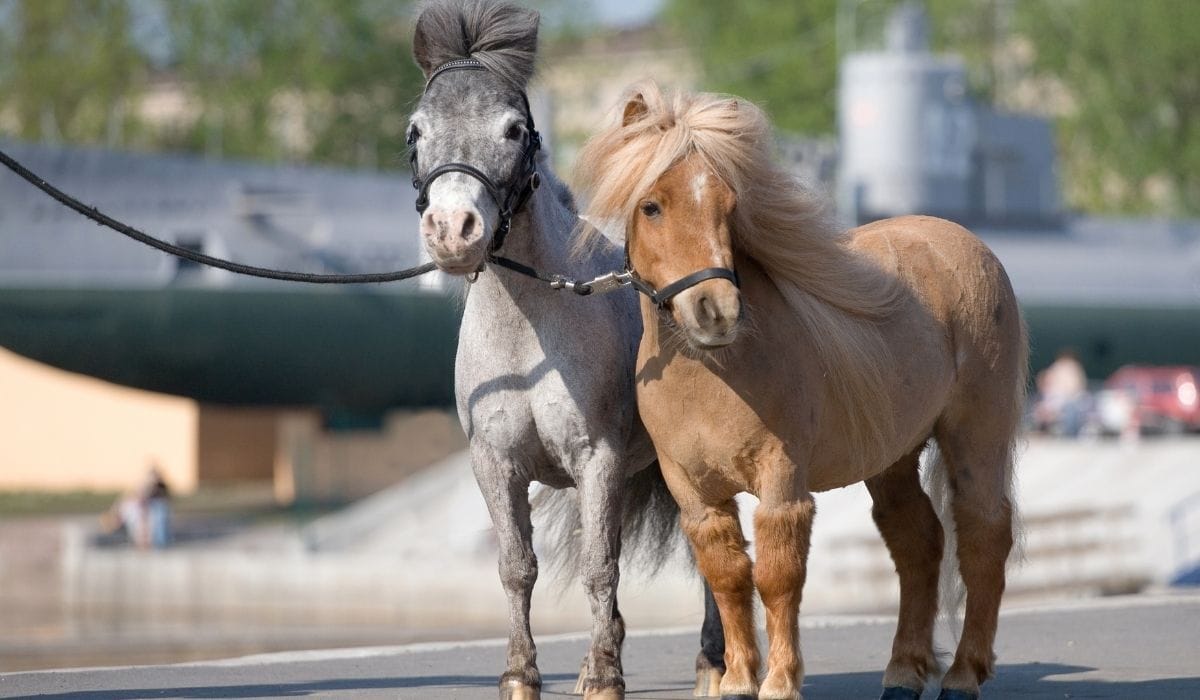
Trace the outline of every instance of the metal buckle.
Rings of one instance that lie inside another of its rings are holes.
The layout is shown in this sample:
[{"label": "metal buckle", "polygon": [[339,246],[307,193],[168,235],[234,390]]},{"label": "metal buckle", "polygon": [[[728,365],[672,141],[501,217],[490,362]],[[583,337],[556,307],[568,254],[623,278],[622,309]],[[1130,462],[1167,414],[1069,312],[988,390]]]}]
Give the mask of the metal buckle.
[{"label": "metal buckle", "polygon": [[592,293],[599,294],[607,293],[632,284],[632,275],[628,272],[611,272],[599,276],[587,283],[587,287],[590,288]]}]

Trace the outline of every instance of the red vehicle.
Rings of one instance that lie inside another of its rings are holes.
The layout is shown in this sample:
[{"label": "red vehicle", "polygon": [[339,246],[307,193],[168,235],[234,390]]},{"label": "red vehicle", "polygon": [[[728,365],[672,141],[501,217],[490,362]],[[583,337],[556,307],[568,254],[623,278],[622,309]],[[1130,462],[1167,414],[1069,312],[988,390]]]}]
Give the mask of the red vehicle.
[{"label": "red vehicle", "polygon": [[1136,418],[1141,429],[1147,431],[1174,433],[1186,431],[1200,431],[1200,367],[1188,366],[1159,367],[1129,365],[1118,369],[1105,383],[1105,389],[1126,395],[1132,404],[1132,417]]}]

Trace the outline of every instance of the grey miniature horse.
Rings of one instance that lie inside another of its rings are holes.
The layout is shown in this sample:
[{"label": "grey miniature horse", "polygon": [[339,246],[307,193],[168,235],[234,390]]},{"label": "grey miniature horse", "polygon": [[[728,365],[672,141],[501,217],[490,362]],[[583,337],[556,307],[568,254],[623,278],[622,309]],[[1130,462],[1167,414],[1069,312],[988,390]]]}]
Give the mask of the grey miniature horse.
[{"label": "grey miniature horse", "polygon": [[[543,156],[524,90],[534,70],[539,14],[510,5],[459,0],[425,5],[415,26],[414,57],[427,78],[425,93],[411,118],[408,134],[423,242],[440,270],[472,279],[465,304],[456,363],[456,394],[460,418],[469,438],[473,468],[499,538],[500,577],[510,605],[509,665],[499,681],[502,699],[539,698],[541,682],[529,620],[531,594],[539,570],[533,547],[529,487],[534,480],[558,489],[577,488],[578,504],[565,528],[579,548],[579,567],[593,617],[592,638],[577,690],[589,698],[623,698],[621,655],[625,627],[616,600],[622,539],[667,545],[676,528],[678,510],[663,481],[652,445],[636,412],[633,377],[641,323],[633,293],[585,297],[554,289],[532,276],[533,269],[578,277],[621,268],[623,260],[616,246],[604,245],[582,263],[570,254],[577,217],[570,191],[552,174]],[[697,669],[697,695],[714,693],[724,668],[724,641],[717,610],[706,587],[706,618]]]}]

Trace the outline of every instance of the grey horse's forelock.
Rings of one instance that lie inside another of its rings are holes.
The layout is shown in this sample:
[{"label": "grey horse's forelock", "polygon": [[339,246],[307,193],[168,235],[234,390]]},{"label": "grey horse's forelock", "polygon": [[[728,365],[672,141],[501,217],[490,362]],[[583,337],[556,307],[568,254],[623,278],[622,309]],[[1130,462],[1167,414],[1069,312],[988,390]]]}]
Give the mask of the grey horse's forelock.
[{"label": "grey horse's forelock", "polygon": [[475,0],[432,0],[421,4],[415,30],[414,57],[426,75],[448,61],[465,58],[475,58],[491,71],[516,88],[522,90],[533,76],[540,18],[538,12],[510,4]]}]

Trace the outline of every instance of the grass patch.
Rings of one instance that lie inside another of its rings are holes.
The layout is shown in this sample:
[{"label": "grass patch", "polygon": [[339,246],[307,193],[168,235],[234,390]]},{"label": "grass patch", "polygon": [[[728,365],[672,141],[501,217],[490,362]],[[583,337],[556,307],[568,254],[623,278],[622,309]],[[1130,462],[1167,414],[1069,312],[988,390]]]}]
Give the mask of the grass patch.
[{"label": "grass patch", "polygon": [[82,490],[64,491],[31,491],[0,491],[0,517],[90,514],[98,514],[108,509],[117,499],[119,492]]}]

